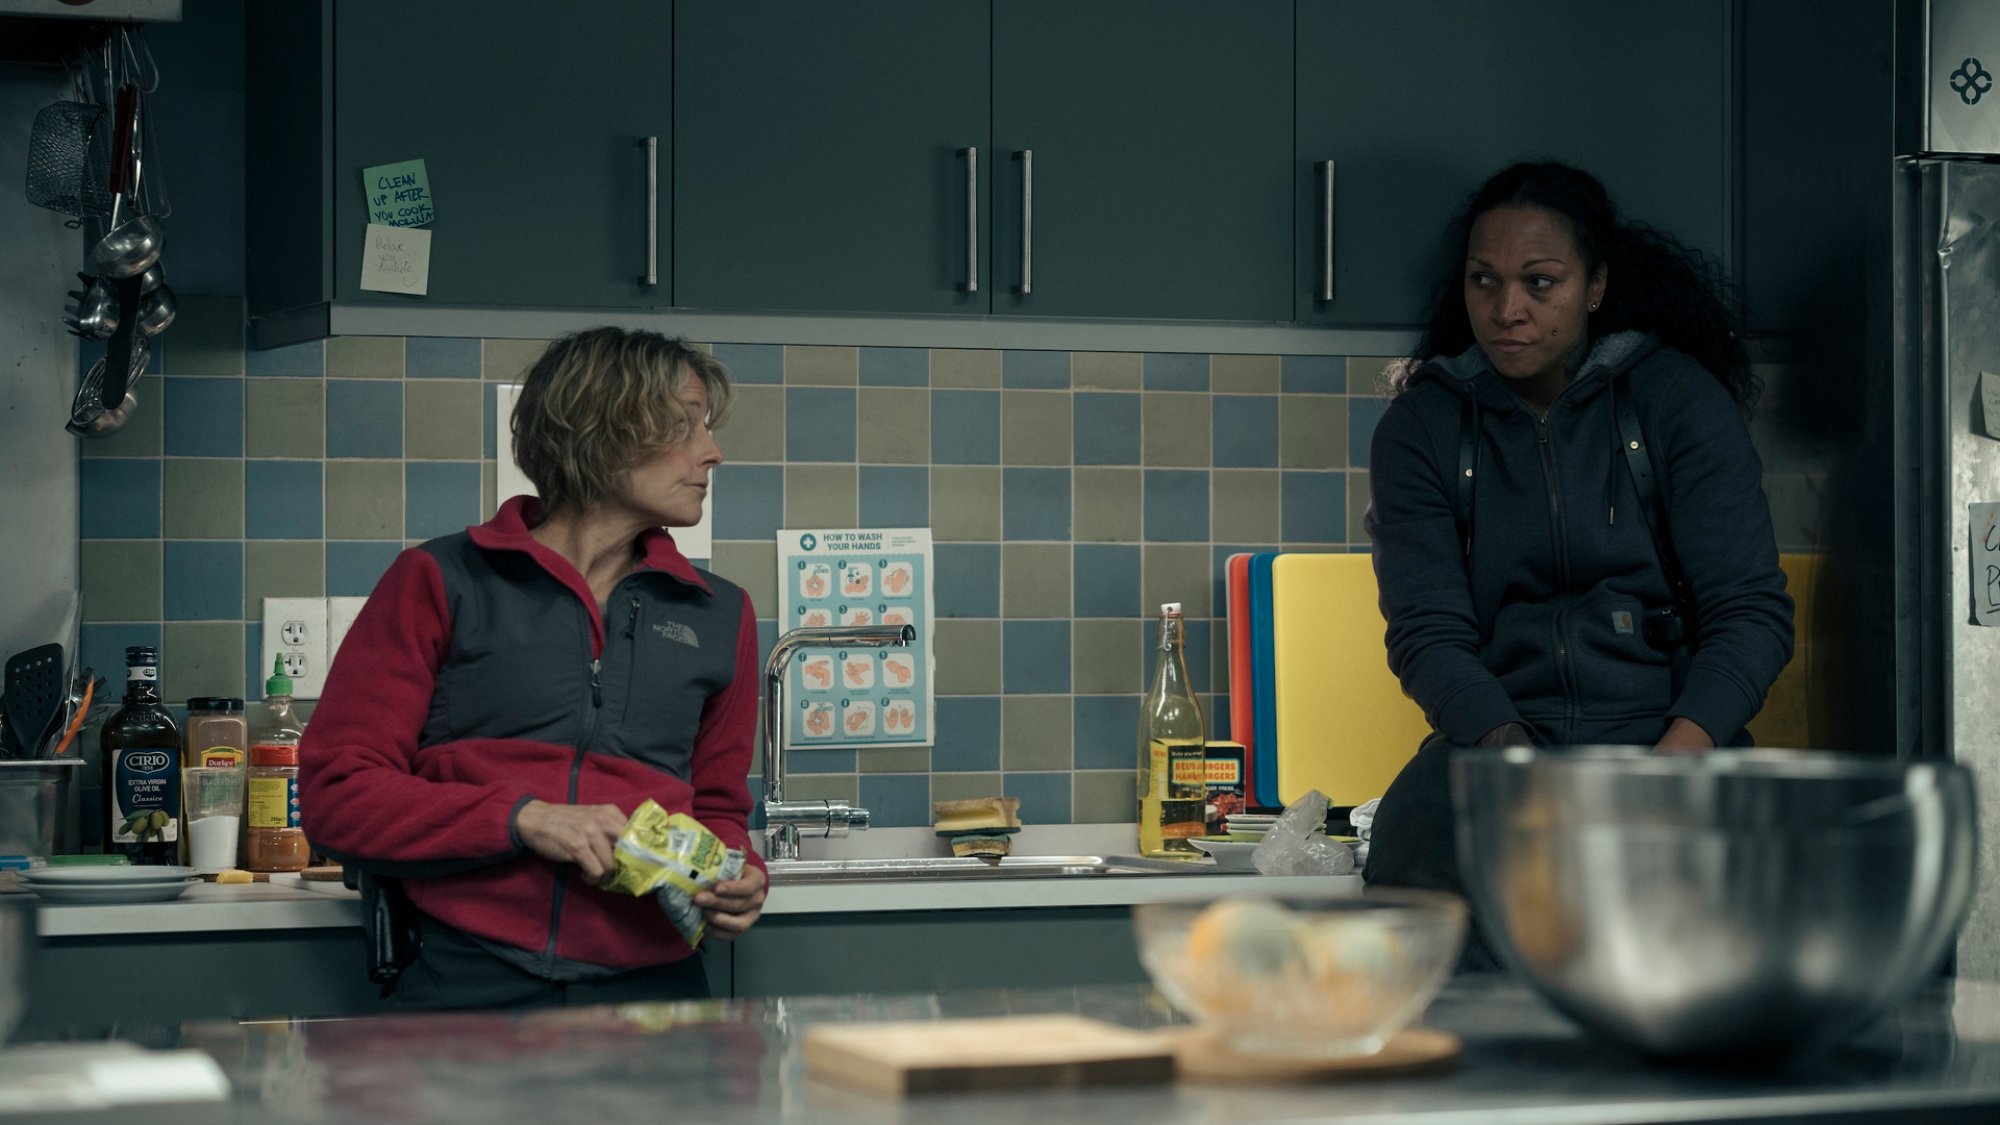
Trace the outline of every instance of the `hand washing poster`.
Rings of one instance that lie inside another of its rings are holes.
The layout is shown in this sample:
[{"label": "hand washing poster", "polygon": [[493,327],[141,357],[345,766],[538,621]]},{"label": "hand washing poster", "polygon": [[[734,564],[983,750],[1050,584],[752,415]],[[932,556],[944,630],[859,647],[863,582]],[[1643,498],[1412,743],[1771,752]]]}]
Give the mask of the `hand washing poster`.
[{"label": "hand washing poster", "polygon": [[786,672],[783,736],[786,747],[857,748],[930,745],[934,726],[932,548],[929,528],[864,530],[779,530],[777,536],[781,598],[778,632],[813,626],[906,624],[915,627],[915,639],[908,647],[808,646],[795,651]]}]

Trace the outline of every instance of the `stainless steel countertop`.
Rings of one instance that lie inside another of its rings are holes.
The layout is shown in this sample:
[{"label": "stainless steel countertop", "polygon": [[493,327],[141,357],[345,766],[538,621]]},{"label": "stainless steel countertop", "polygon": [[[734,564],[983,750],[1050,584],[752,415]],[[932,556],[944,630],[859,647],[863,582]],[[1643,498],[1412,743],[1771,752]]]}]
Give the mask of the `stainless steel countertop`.
[{"label": "stainless steel countertop", "polygon": [[486,1014],[379,1017],[341,1021],[193,1024],[143,1040],[151,1047],[198,1047],[216,1057],[236,1088],[236,1118],[261,1122],[495,1121],[499,1120],[921,1122],[976,1119],[984,1123],[1336,1121],[1482,1125],[1583,1125],[1587,1123],[1822,1120],[1826,1114],[1864,1113],[1889,1121],[1922,1108],[1925,1121],[1993,1121],[2000,1112],[2000,989],[1944,985],[1845,1048],[1775,1073],[1659,1067],[1579,1032],[1508,977],[1459,977],[1433,1007],[1425,1022],[1463,1036],[1465,1056],[1456,1073],[1420,1078],[1311,1086],[1172,1086],[934,1096],[896,1103],[807,1080],[798,1050],[802,1030],[814,1023],[1070,1011],[1143,1028],[1173,1022],[1163,1002],[1145,986],[981,992],[939,996],[851,996],[553,1011],[517,1016]]}]

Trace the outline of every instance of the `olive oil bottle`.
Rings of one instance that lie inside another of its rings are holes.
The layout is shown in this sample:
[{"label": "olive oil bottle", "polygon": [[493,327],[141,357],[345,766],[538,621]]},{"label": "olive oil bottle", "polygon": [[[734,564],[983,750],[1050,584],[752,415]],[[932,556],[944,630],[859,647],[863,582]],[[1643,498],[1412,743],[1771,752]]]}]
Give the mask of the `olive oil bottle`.
[{"label": "olive oil bottle", "polygon": [[1142,703],[1139,732],[1139,848],[1145,856],[1197,860],[1203,855],[1189,840],[1205,831],[1205,760],[1206,726],[1187,671],[1184,652],[1184,624],[1179,603],[1165,603],[1161,608],[1158,667],[1150,690]]},{"label": "olive oil bottle", "polygon": [[159,653],[151,645],[127,648],[128,680],[121,707],[105,722],[100,736],[103,753],[104,787],[108,804],[106,854],[123,854],[134,864],[172,865],[180,862],[180,731],[159,697]]}]

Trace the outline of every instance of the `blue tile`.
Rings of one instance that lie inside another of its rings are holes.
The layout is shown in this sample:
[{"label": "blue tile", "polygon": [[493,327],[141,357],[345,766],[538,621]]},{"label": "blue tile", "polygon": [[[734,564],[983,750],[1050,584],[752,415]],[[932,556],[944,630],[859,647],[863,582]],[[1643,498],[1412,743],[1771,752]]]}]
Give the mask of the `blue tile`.
[{"label": "blue tile", "polygon": [[325,567],[326,593],[330,597],[370,595],[379,579],[403,549],[400,541],[330,541],[325,544]]},{"label": "blue tile", "polygon": [[1132,617],[1141,615],[1141,549],[1138,545],[1078,543],[1074,546],[1073,581],[1074,614],[1078,617]]},{"label": "blue tile", "polygon": [[245,529],[247,538],[318,539],[323,536],[323,461],[248,460],[245,464]]},{"label": "blue tile", "polygon": [[859,383],[865,386],[890,386],[923,387],[929,385],[928,348],[860,347],[859,352]]},{"label": "blue tile", "polygon": [[890,467],[864,466],[859,469],[858,497],[859,502],[858,514],[862,527],[929,527],[929,470],[925,467]]},{"label": "blue tile", "polygon": [[1072,817],[1072,780],[1069,773],[1010,773],[1003,776],[1003,795],[1020,798],[1019,816],[1024,824],[1069,824]]},{"label": "blue tile", "polygon": [[1008,694],[1065,693],[1070,691],[1071,642],[1069,620],[1028,620],[1003,622],[1003,689]]},{"label": "blue tile", "polygon": [[1076,696],[1073,705],[1073,762],[1076,769],[1137,769],[1137,736],[1140,696]]},{"label": "blue tile", "polygon": [[714,470],[713,534],[716,539],[745,540],[769,540],[784,523],[783,466],[724,464]]},{"label": "blue tile", "polygon": [[1373,432],[1389,406],[1389,400],[1374,397],[1354,396],[1348,400],[1349,433],[1348,438],[1348,462],[1351,467],[1365,469],[1369,467]]},{"label": "blue tile", "polygon": [[931,393],[931,445],[934,463],[953,464],[998,464],[1000,459],[1000,408],[999,393],[991,391],[939,390]]},{"label": "blue tile", "polygon": [[[1188,669],[1190,684],[1199,696],[1211,691],[1212,675],[1212,651],[1213,623],[1207,619],[1191,619],[1184,622],[1184,654]],[[1206,716],[1211,732],[1216,729],[1210,716]]]},{"label": "blue tile", "polygon": [[405,340],[405,374],[407,378],[480,378],[482,369],[482,340],[477,338],[448,338],[410,337]]},{"label": "blue tile", "polygon": [[[120,698],[126,681],[125,647],[137,645],[161,646],[162,630],[158,623],[114,623],[110,624],[83,624],[81,636],[82,662],[97,675],[103,677],[111,700]],[[102,695],[94,697],[94,704],[108,701]]]},{"label": "blue tile", "polygon": [[932,755],[933,772],[969,772],[998,771],[1000,767],[1000,699],[996,696],[941,696],[936,701],[937,730]]},{"label": "blue tile", "polygon": [[994,544],[939,543],[934,545],[935,571],[933,580],[936,612],[939,617],[966,618],[990,618],[999,616],[1001,548]]},{"label": "blue tile", "polygon": [[248,339],[249,332],[246,326],[245,374],[249,376],[319,377],[324,375],[324,341],[317,340],[270,349],[258,349]]},{"label": "blue tile", "polygon": [[786,774],[828,774],[855,773],[857,769],[856,750],[809,747],[789,747],[787,751],[784,764]]},{"label": "blue tile", "polygon": [[733,379],[738,382],[760,384],[783,384],[783,349],[782,345],[732,344],[715,344],[711,353],[727,367]]},{"label": "blue tile", "polygon": [[242,378],[171,378],[162,379],[164,403],[163,425],[165,454],[169,456],[212,457],[241,457],[244,451],[244,386]]},{"label": "blue tile", "polygon": [[1144,472],[1144,538],[1148,541],[1191,542],[1206,541],[1209,537],[1209,475],[1206,471],[1149,469]]},{"label": "blue tile", "polygon": [[1306,356],[1288,355],[1281,358],[1281,386],[1284,393],[1344,394],[1348,384],[1346,358],[1337,356]]},{"label": "blue tile", "polygon": [[400,381],[331,379],[326,381],[326,455],[331,458],[352,457],[401,457],[403,453],[403,388]]},{"label": "blue tile", "polygon": [[163,619],[176,621],[193,620],[239,620],[243,618],[243,547],[240,541],[209,541],[167,540],[164,545]]},{"label": "blue tile", "polygon": [[1017,389],[1068,389],[1071,385],[1071,354],[1065,351],[1025,351],[1007,350],[1002,354],[1002,387]]},{"label": "blue tile", "polygon": [[757,623],[758,651],[757,667],[761,669],[767,664],[771,650],[775,646],[778,633],[774,619],[760,619]]},{"label": "blue tile", "polygon": [[849,388],[791,387],[785,390],[786,460],[793,462],[853,462],[856,458],[856,392]]},{"label": "blue tile", "polygon": [[1275,396],[1218,396],[1212,400],[1212,460],[1216,467],[1275,467],[1278,463],[1279,434],[1278,415],[1279,399]]},{"label": "blue tile", "polygon": [[479,522],[481,485],[479,462],[410,462],[405,465],[405,538],[424,539],[460,532]]},{"label": "blue tile", "polygon": [[1002,484],[1003,514],[1003,538],[1013,540],[1068,541],[1071,536],[1071,470],[1064,468],[1004,468]]},{"label": "blue tile", "polygon": [[1208,391],[1210,387],[1210,362],[1207,353],[1146,353],[1143,357],[1143,387],[1147,390],[1174,391]]},{"label": "blue tile", "polygon": [[1286,543],[1342,543],[1346,537],[1346,473],[1339,471],[1316,472],[1295,471],[1282,473],[1282,536]]},{"label": "blue tile", "polygon": [[80,460],[80,522],[82,538],[157,538],[161,533],[161,461],[150,458],[88,458]]},{"label": "blue tile", "polygon": [[1073,452],[1076,465],[1135,465],[1140,463],[1142,450],[1142,412],[1140,395],[1127,393],[1076,393],[1073,402]]},{"label": "blue tile", "polygon": [[858,793],[860,804],[870,812],[872,825],[879,827],[924,827],[932,824],[929,775],[860,774]]}]

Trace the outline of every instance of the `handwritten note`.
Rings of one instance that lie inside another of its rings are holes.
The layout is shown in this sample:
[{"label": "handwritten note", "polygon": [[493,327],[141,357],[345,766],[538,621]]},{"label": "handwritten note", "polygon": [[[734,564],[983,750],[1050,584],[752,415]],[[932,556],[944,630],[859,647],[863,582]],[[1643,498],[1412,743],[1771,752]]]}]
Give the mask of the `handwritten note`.
[{"label": "handwritten note", "polygon": [[364,168],[362,173],[372,223],[400,227],[423,226],[434,219],[433,201],[424,159],[415,159],[384,165]]},{"label": "handwritten note", "polygon": [[361,289],[412,295],[427,294],[428,270],[432,235],[429,231],[370,223],[367,227],[360,282]]},{"label": "handwritten note", "polygon": [[1980,387],[1984,429],[1989,437],[2000,439],[2000,376],[1991,372],[1981,371]]},{"label": "handwritten note", "polygon": [[1974,616],[1975,624],[1983,626],[2000,625],[2000,503],[1969,504],[1970,550]]}]

